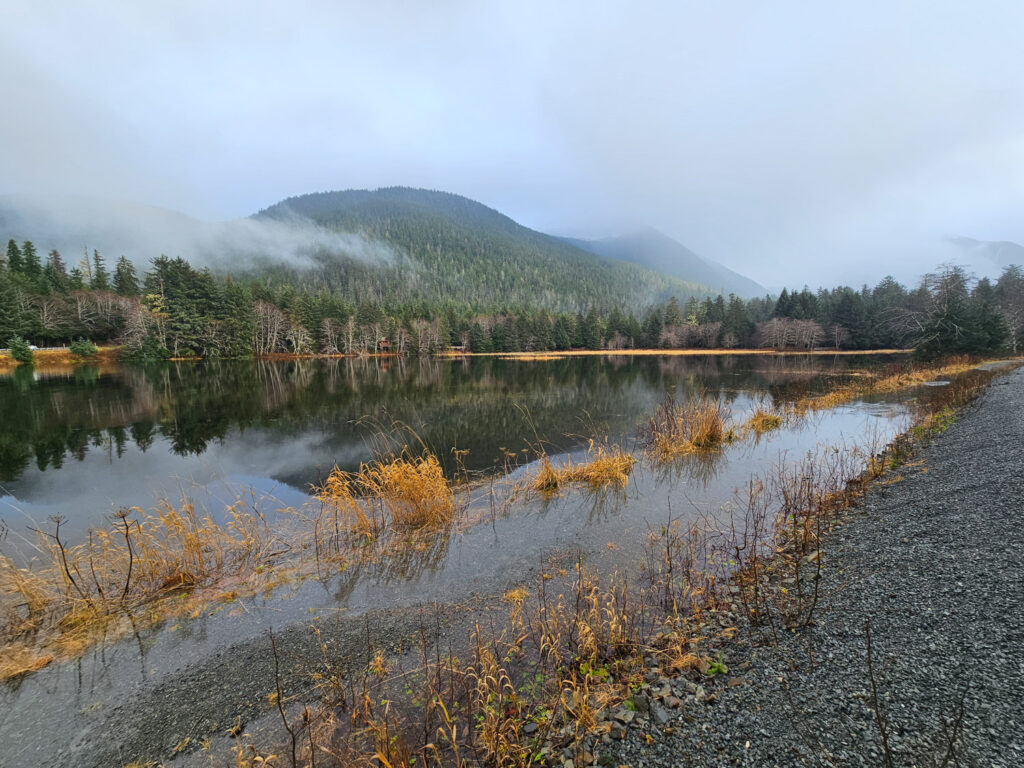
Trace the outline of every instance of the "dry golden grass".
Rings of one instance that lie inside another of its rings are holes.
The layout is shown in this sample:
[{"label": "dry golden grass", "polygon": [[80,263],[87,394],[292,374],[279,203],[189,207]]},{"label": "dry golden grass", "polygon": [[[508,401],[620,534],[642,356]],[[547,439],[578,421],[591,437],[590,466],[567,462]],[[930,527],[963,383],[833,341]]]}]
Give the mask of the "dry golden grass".
[{"label": "dry golden grass", "polygon": [[263,591],[309,573],[314,559],[319,570],[323,556],[343,560],[350,551],[342,548],[342,539],[353,530],[375,536],[388,524],[395,529],[417,529],[450,521],[455,513],[455,495],[436,457],[427,453],[421,456],[404,455],[362,466],[359,472],[348,474],[336,470],[318,492],[322,513],[311,516],[293,509],[279,509],[273,527],[259,510],[240,499],[216,520],[186,500],[178,506],[163,501],[150,513],[138,508],[121,510],[107,525],[90,530],[85,540],[71,546],[62,534],[60,518],[39,532],[33,558],[22,566],[0,556],[0,637],[6,663],[0,667],[0,679],[37,669],[55,659],[73,658],[97,642],[113,640],[132,629],[153,626],[168,619],[198,615],[207,610],[217,611],[241,597]]},{"label": "dry golden grass", "polygon": [[6,646],[0,659],[0,681],[14,678],[26,673],[38,671],[53,662],[55,658],[52,654],[40,652],[30,646],[21,644]]},{"label": "dry golden grass", "polygon": [[660,461],[669,461],[685,454],[718,450],[722,445],[736,437],[733,431],[728,425],[729,416],[727,408],[717,399],[701,396],[690,398],[682,403],[678,403],[671,397],[657,409],[655,415],[651,418],[643,435],[655,458]]},{"label": "dry golden grass", "polygon": [[752,430],[759,435],[779,428],[783,422],[782,416],[770,407],[760,404],[755,409],[750,417],[744,424],[745,428]]},{"label": "dry golden grass", "polygon": [[552,354],[554,353],[510,353],[503,354],[497,359],[506,360],[539,361],[549,361],[563,359],[566,355],[562,353]]},{"label": "dry golden grass", "polygon": [[554,467],[547,456],[543,456],[540,468],[529,485],[533,490],[545,493],[554,493],[566,485],[581,484],[596,489],[606,487],[623,488],[628,484],[628,480],[636,461],[635,457],[618,446],[598,445],[591,440],[586,461],[575,463],[570,459],[558,467]]},{"label": "dry golden grass", "polygon": [[536,359],[548,356],[556,358],[590,356],[691,356],[750,355],[774,357],[832,356],[903,355],[912,351],[905,349],[854,350],[817,349],[810,350],[729,349],[613,349],[591,350],[577,349],[552,352],[497,352],[483,353],[442,351],[435,354],[439,357],[464,357],[468,356],[487,357],[498,357],[512,359]]},{"label": "dry golden grass", "polygon": [[[388,523],[397,528],[416,528],[450,522],[455,512],[455,498],[454,491],[437,457],[427,451],[418,457],[404,453],[392,458],[361,465],[357,472],[345,472],[335,466],[324,484],[315,489],[317,498],[337,513],[352,530],[365,535],[377,535]],[[372,509],[376,501],[388,512],[387,520],[378,518]]]},{"label": "dry golden grass", "polygon": [[962,356],[948,359],[938,364],[909,364],[897,370],[879,375],[871,373],[849,384],[835,388],[824,394],[811,397],[802,398],[790,406],[790,411],[797,414],[834,408],[865,396],[873,394],[890,394],[935,380],[960,374],[977,367],[979,362],[968,357]]},{"label": "dry golden grass", "polygon": [[[106,346],[98,348],[97,354],[86,358],[81,358],[71,354],[70,349],[41,350],[34,353],[33,367],[40,372],[52,371],[56,372],[66,370],[75,365],[85,363],[98,366],[104,371],[112,370],[119,360],[122,351],[121,347]],[[0,371],[5,373],[14,370],[20,364],[4,352],[0,357]]]},{"label": "dry golden grass", "polygon": [[359,482],[369,495],[380,499],[388,510],[393,525],[406,528],[445,523],[452,519],[455,509],[454,493],[436,456],[428,453],[418,457],[399,457],[387,462],[378,462],[361,468]]},{"label": "dry golden grass", "polygon": [[331,526],[336,530],[344,530],[366,538],[377,536],[383,528],[383,523],[375,513],[373,507],[357,498],[357,483],[354,482],[352,473],[348,473],[335,466],[323,484],[314,488],[315,497],[328,509],[331,515]]},{"label": "dry golden grass", "polygon": [[[40,532],[34,560],[22,568],[6,557],[0,558],[0,638],[10,650],[32,637],[36,657],[71,658],[99,639],[117,637],[131,620],[146,625],[198,608],[183,601],[165,601],[161,598],[208,587],[212,601],[224,591],[219,586],[232,579],[241,586],[247,578],[260,573],[279,539],[259,513],[246,511],[241,503],[225,508],[226,522],[217,523],[187,502],[176,507],[166,501],[149,514],[137,508],[121,511],[108,526],[89,531],[87,540],[72,546],[62,539],[59,518],[54,519],[52,529]],[[227,593],[237,596],[237,587]]]}]

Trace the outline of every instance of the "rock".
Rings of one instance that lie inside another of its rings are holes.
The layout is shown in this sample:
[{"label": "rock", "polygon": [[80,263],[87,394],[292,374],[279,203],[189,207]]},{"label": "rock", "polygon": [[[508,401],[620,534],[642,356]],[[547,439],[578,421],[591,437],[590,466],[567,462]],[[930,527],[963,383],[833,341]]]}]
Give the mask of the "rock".
[{"label": "rock", "polygon": [[668,710],[659,704],[655,703],[651,707],[651,716],[654,723],[660,726],[664,725],[670,721],[672,716]]},{"label": "rock", "polygon": [[640,714],[647,714],[650,712],[651,700],[646,694],[636,694],[631,698],[636,708],[636,712]]},{"label": "rock", "polygon": [[817,563],[821,558],[822,554],[823,554],[821,549],[812,552],[800,559],[799,564],[801,566]]},{"label": "rock", "polygon": [[537,732],[538,728],[538,724],[532,721],[525,724],[522,732],[526,735],[531,735]]},{"label": "rock", "polygon": [[618,722],[624,725],[630,724],[635,719],[635,712],[624,708],[619,708],[612,713],[612,717]]},{"label": "rock", "polygon": [[676,709],[682,706],[683,702],[680,698],[673,696],[669,696],[664,699],[663,704],[667,707],[674,709]]},{"label": "rock", "polygon": [[706,697],[706,692],[702,685],[697,685],[694,694],[694,698],[697,703],[703,701]]}]

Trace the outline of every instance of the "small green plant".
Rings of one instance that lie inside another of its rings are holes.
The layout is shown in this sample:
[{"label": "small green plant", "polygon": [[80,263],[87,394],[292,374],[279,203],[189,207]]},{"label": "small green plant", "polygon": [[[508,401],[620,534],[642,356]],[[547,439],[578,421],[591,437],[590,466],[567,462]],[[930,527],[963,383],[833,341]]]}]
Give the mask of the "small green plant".
[{"label": "small green plant", "polygon": [[8,343],[8,347],[13,358],[20,363],[31,364],[34,358],[33,352],[31,347],[25,339],[20,336],[13,336]]},{"label": "small green plant", "polygon": [[724,657],[720,651],[716,659],[709,661],[707,667],[705,674],[710,677],[720,674],[728,674],[728,668],[724,661]]},{"label": "small green plant", "polygon": [[98,352],[97,346],[89,340],[85,339],[78,339],[69,344],[69,349],[72,355],[83,358],[95,356]]}]

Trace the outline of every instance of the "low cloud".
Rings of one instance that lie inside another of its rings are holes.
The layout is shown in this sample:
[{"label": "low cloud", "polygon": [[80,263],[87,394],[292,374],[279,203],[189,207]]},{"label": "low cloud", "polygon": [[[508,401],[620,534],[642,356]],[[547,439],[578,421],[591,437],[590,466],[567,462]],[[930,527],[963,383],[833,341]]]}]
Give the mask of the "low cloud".
[{"label": "low cloud", "polygon": [[195,266],[205,266],[226,271],[269,260],[301,268],[315,267],[317,255],[340,255],[370,263],[392,263],[397,255],[389,245],[353,233],[335,232],[299,216],[274,219],[239,219],[227,221],[205,221],[162,208],[90,198],[66,197],[0,197],[0,237],[19,241],[32,240],[43,255],[55,247],[73,265],[83,251],[96,249],[110,261],[124,254],[142,269],[156,256],[183,257]]}]

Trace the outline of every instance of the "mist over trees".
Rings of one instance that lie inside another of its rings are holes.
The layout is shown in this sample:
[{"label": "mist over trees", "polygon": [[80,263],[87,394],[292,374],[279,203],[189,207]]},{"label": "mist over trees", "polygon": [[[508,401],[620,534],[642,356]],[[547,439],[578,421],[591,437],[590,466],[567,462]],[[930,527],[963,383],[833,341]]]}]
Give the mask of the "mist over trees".
[{"label": "mist over trees", "polygon": [[651,348],[877,349],[915,347],[921,356],[1019,351],[1024,335],[1024,270],[1008,266],[997,281],[971,279],[960,266],[944,266],[910,290],[887,276],[872,288],[800,289],[746,301],[734,295],[674,298],[640,309],[628,306],[594,306],[575,312],[551,311],[540,301],[501,305],[463,290],[442,301],[384,299],[373,285],[363,286],[360,300],[307,280],[288,280],[285,273],[250,275],[240,281],[195,268],[181,258],[157,257],[141,276],[127,259],[120,257],[111,269],[99,251],[85,251],[73,268],[56,249],[42,259],[34,243],[9,241],[0,261],[0,342],[19,335],[40,346],[64,345],[77,338],[125,346],[127,354],[147,358],[192,356],[229,358],[283,354],[428,354],[453,348],[476,352]]}]

